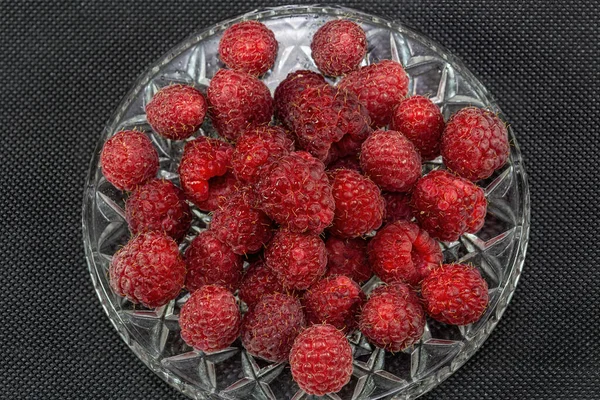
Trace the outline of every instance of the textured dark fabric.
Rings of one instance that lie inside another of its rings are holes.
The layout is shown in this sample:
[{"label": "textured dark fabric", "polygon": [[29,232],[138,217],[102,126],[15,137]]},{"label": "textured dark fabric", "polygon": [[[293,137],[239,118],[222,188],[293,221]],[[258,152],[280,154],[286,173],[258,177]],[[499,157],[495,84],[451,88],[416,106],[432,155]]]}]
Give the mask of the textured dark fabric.
[{"label": "textured dark fabric", "polygon": [[[0,316],[0,399],[183,399],[145,367],[121,341],[103,312],[92,287],[84,259],[80,223],[82,192],[91,154],[105,122],[139,73],[168,49],[194,31],[244,11],[277,3],[264,1],[171,1],[160,3],[82,0],[75,2],[23,2],[0,0],[0,159],[4,165],[0,180]],[[600,399],[600,270],[598,266],[598,217],[599,107],[600,5],[594,2],[496,1],[416,1],[404,2],[367,0],[346,5],[407,22],[445,45],[464,60],[495,95],[514,128],[524,154],[531,184],[533,212],[530,249],[521,282],[504,318],[482,349],[460,371],[424,398],[431,399]]]}]

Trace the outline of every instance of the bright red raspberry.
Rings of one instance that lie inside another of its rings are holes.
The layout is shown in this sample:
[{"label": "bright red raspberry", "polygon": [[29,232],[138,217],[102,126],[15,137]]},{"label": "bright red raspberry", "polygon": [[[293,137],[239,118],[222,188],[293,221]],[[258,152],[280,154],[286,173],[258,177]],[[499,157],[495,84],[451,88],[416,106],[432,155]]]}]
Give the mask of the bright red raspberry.
[{"label": "bright red raspberry", "polygon": [[186,139],[196,132],[204,120],[207,110],[207,103],[202,93],[198,90],[190,86],[177,84],[163,88],[156,93],[146,107],[147,120],[155,132],[168,139],[179,140]]},{"label": "bright red raspberry", "polygon": [[487,178],[497,169],[505,164],[509,155],[509,146],[507,129],[505,123],[495,114],[491,111],[474,107],[467,107],[459,111],[451,117],[444,131],[442,138],[442,154],[444,162],[447,168],[464,178],[475,181]]},{"label": "bright red raspberry", "polygon": [[462,264],[446,264],[431,273],[422,283],[421,295],[423,299],[426,312],[434,319],[447,324],[456,325],[465,325],[475,322],[480,319],[487,307],[489,299],[487,283],[482,277],[478,270],[471,266]]},{"label": "bright red raspberry", "polygon": [[207,93],[208,100],[210,107],[210,116],[214,127],[220,135],[230,140],[236,140],[244,129],[254,123],[259,124],[271,122],[273,112],[273,101],[269,90],[266,85],[255,77],[242,72],[221,69],[215,74],[210,83]]},{"label": "bright red raspberry", "polygon": [[419,341],[423,333],[426,320],[424,312],[417,297],[406,284],[396,283],[392,285],[377,289],[365,304],[360,317],[359,328],[369,341],[379,347],[392,352],[399,352]]},{"label": "bright red raspberry", "polygon": [[391,60],[383,60],[383,61],[363,67],[349,74],[342,79],[339,85],[339,89],[345,89],[355,94],[368,110],[372,123],[372,127],[384,127],[390,122],[394,107],[407,95],[408,89],[408,78],[401,64]]},{"label": "bright red raspberry", "polygon": [[385,210],[384,223],[391,223],[401,220],[405,220],[409,221],[413,218],[412,209],[410,205],[411,193],[403,193],[383,192],[382,195],[385,201]]},{"label": "bright red raspberry", "polygon": [[344,275],[361,284],[369,280],[373,274],[367,257],[367,241],[361,238],[351,239],[341,239],[334,236],[330,236],[325,243],[328,256],[328,270],[325,276]]},{"label": "bright red raspberry", "polygon": [[325,394],[338,392],[350,380],[353,369],[353,362],[352,349],[343,333],[330,324],[312,325],[297,336],[290,353],[290,365],[293,378],[305,393],[321,396]]},{"label": "bright red raspberry", "polygon": [[445,123],[439,107],[433,103],[430,99],[422,96],[412,96],[401,101],[394,111],[391,122],[390,128],[400,132],[412,142],[424,160],[430,160],[435,158],[440,155],[441,138],[444,130]]},{"label": "bright red raspberry", "polygon": [[346,169],[339,169],[330,173],[330,179],[332,188],[332,192],[335,202],[335,214],[332,226],[329,229],[332,234],[344,238],[353,238],[364,235],[380,227],[382,222],[385,206],[384,200],[378,187],[369,179],[365,177],[358,172]]},{"label": "bright red raspberry", "polygon": [[399,281],[406,282],[412,285],[416,285],[436,267],[442,263],[443,257],[439,244],[417,225],[407,221],[397,221],[383,227],[369,243],[368,248],[368,257],[374,272],[382,281],[389,283]]},{"label": "bright red raspberry", "polygon": [[207,230],[200,233],[190,244],[186,251],[185,256],[188,272],[185,284],[189,291],[195,291],[206,285],[217,284],[225,287],[232,292],[238,288],[242,276],[243,266],[243,261],[241,256],[235,254],[230,247],[217,238],[215,232],[211,230]]},{"label": "bright red raspberry", "polygon": [[235,24],[228,28],[224,33],[219,44],[218,52],[221,59],[228,68],[258,76],[263,74],[273,66],[277,54],[278,44],[272,31],[259,21],[244,21]]},{"label": "bright red raspberry", "polygon": [[360,165],[359,157],[355,155],[348,156],[336,159],[335,161],[327,165],[327,171],[334,171],[337,169],[344,169],[353,170],[362,173]]},{"label": "bright red raspberry", "polygon": [[103,147],[100,160],[102,171],[107,180],[118,189],[123,190],[132,190],[137,186],[154,177],[158,171],[159,165],[158,154],[151,141],[143,132],[129,130],[131,131],[121,131],[106,141]]},{"label": "bright red raspberry", "polygon": [[183,286],[186,275],[186,266],[180,255],[177,243],[171,238],[160,232],[146,232],[134,237],[113,256],[109,271],[110,286],[118,295],[126,297],[133,303],[139,303],[149,308],[153,308],[161,306],[176,298]]},{"label": "bright red raspberry", "polygon": [[207,352],[212,352],[225,349],[235,341],[239,334],[242,317],[233,294],[220,285],[207,285],[194,292],[182,307],[179,318],[179,322],[181,329],[181,336],[186,343],[195,349]]},{"label": "bright red raspberry", "polygon": [[330,185],[324,170],[324,164],[305,152],[294,152],[271,163],[268,167],[264,169],[255,188],[258,202],[269,217],[287,229],[296,232],[311,232],[319,235],[333,221],[335,204]]},{"label": "bright red raspberry", "polygon": [[134,234],[151,231],[161,231],[178,241],[184,237],[191,225],[192,215],[189,207],[186,202],[182,191],[170,181],[159,179],[153,179],[133,190],[126,202],[125,212],[130,231]]},{"label": "bright red raspberry", "polygon": [[443,241],[456,241],[464,233],[475,233],[480,230],[484,223],[487,210],[487,203],[483,190],[471,182],[445,171],[439,170],[429,173],[418,181],[411,198],[411,204],[416,218],[421,227],[433,237]]},{"label": "bright red raspberry", "polygon": [[320,71],[329,76],[340,76],[357,69],[367,52],[367,39],[364,30],[357,24],[349,20],[334,20],[328,22],[319,28],[313,37],[311,45],[312,56],[316,65]]},{"label": "bright red raspberry", "polygon": [[206,200],[194,202],[200,210],[207,211],[214,211],[224,204],[224,203],[232,193],[238,190],[238,185],[239,183],[235,176],[232,172],[227,172],[225,175],[213,177],[208,180],[208,196]]},{"label": "bright red raspberry", "polygon": [[288,129],[292,129],[293,125],[293,116],[291,112],[293,106],[296,102],[296,98],[301,92],[310,87],[322,87],[328,85],[323,76],[315,72],[306,70],[300,70],[291,73],[279,84],[274,93],[275,113],[279,121]]},{"label": "bright red raspberry", "polygon": [[225,175],[228,171],[230,167],[233,150],[232,146],[220,140],[201,136],[196,139],[186,143],[179,167],[179,174],[182,187],[188,199],[195,203],[200,203],[208,199],[209,195],[209,179],[215,177]]},{"label": "bright red raspberry", "polygon": [[264,295],[276,293],[284,293],[285,290],[279,281],[276,274],[270,269],[266,265],[263,260],[259,260],[251,264],[245,272],[240,285],[239,292],[239,296],[249,307],[253,307]]},{"label": "bright red raspberry", "polygon": [[280,293],[264,295],[256,305],[243,317],[241,332],[242,343],[248,352],[269,361],[278,362],[287,361],[291,349],[295,339],[300,332],[306,325],[305,318],[300,301],[295,297]]},{"label": "bright red raspberry", "polygon": [[274,236],[272,240],[268,245],[265,251],[265,261],[268,267],[277,275],[280,282],[285,288],[290,289],[304,290],[308,288],[320,278],[326,272],[327,258],[327,253],[325,245],[319,236],[305,233],[295,233],[283,231],[279,231]]},{"label": "bright red raspberry", "polygon": [[394,192],[407,192],[411,190],[421,175],[421,158],[414,146],[407,138],[397,131],[386,131],[380,130],[373,133],[362,145],[360,159],[361,167],[365,174],[369,177],[383,190]]}]

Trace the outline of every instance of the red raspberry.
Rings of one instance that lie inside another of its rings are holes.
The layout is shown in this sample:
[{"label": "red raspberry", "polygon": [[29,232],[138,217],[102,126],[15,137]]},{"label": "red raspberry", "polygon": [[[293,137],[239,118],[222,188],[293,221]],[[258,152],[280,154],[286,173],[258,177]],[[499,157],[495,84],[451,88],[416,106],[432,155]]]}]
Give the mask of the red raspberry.
[{"label": "red raspberry", "polygon": [[237,190],[238,181],[232,172],[228,172],[224,175],[215,177],[208,179],[208,196],[206,200],[197,202],[195,204],[200,210],[207,211],[214,211],[224,204],[228,197]]},{"label": "red raspberry", "polygon": [[332,188],[332,192],[335,202],[335,214],[332,226],[328,229],[335,235],[344,238],[354,238],[368,233],[381,227],[385,204],[378,187],[369,179],[355,171],[344,169],[338,169],[330,174],[330,179]]},{"label": "red raspberry", "polygon": [[367,258],[367,243],[363,238],[349,239],[342,239],[332,236],[325,241],[328,257],[328,270],[326,276],[341,275],[347,276],[357,283],[361,284],[367,281],[371,278],[372,274],[371,268]]},{"label": "red raspberry", "polygon": [[383,284],[377,287],[369,294],[369,300],[381,294],[392,293],[420,304],[420,300],[416,293],[414,288],[409,285],[405,283],[399,282],[394,282],[390,284]]},{"label": "red raspberry", "polygon": [[235,297],[224,287],[217,285],[207,285],[194,292],[182,307],[179,318],[179,322],[181,329],[181,336],[186,343],[196,349],[206,352],[212,352],[224,349],[233,343],[238,337],[242,318]]},{"label": "red raspberry", "polygon": [[204,120],[207,110],[207,103],[202,93],[198,90],[190,86],[182,85],[171,85],[158,91],[146,107],[147,120],[154,130],[162,136],[168,139],[179,140],[186,139],[196,132]]},{"label": "red raspberry", "polygon": [[159,167],[158,154],[151,141],[144,133],[136,131],[121,131],[106,141],[103,147],[100,160],[103,173],[107,180],[118,189],[123,190],[132,190],[138,185],[143,183],[151,178],[155,177]]},{"label": "red raspberry", "polygon": [[278,45],[273,32],[263,24],[257,21],[244,21],[235,24],[228,28],[224,33],[219,44],[218,52],[221,59],[228,68],[254,75],[262,75],[273,66],[277,53]]},{"label": "red raspberry", "polygon": [[313,37],[311,45],[312,56],[316,65],[325,75],[334,76],[339,76],[357,69],[367,52],[367,39],[364,30],[357,24],[349,20],[334,20],[328,22],[319,28]]},{"label": "red raspberry", "polygon": [[322,279],[310,287],[303,297],[303,304],[305,308],[306,316],[309,323],[314,324],[328,323],[341,330],[347,333],[352,331],[358,326],[358,318],[365,296],[358,284],[343,274]]},{"label": "red raspberry", "polygon": [[452,116],[445,128],[442,138],[442,154],[445,165],[460,176],[470,180],[475,181],[487,178],[497,169],[505,164],[509,155],[509,145],[506,124],[496,115],[490,111],[473,107],[469,107],[460,110]]},{"label": "red raspberry", "polygon": [[276,293],[281,293],[285,292],[284,288],[279,282],[276,274],[268,268],[263,260],[258,260],[249,266],[242,279],[239,290],[239,296],[249,307],[253,307],[264,295]]},{"label": "red raspberry", "polygon": [[269,361],[278,362],[287,361],[291,349],[295,339],[306,324],[305,318],[300,301],[295,297],[280,293],[264,295],[257,304],[243,317],[241,332],[242,343],[248,352]]},{"label": "red raspberry", "polygon": [[374,272],[381,280],[388,283],[399,281],[407,282],[412,285],[417,285],[434,268],[440,265],[444,259],[438,242],[431,238],[426,231],[421,229],[415,224],[405,221],[398,221],[387,225],[377,233],[375,237],[368,244],[368,257]]},{"label": "red raspberry", "polygon": [[188,272],[185,284],[189,291],[195,291],[206,285],[217,284],[225,287],[233,292],[238,288],[241,279],[243,268],[243,261],[241,256],[237,255],[224,243],[218,239],[214,231],[208,230],[200,233],[190,244],[186,251],[185,255]]},{"label": "red raspberry", "polygon": [[456,241],[465,232],[474,233],[481,229],[484,223],[487,210],[487,203],[483,190],[468,180],[456,176],[446,171],[438,170],[429,173],[418,181],[411,198],[411,204],[418,222],[432,237],[445,241]]},{"label": "red raspberry", "polygon": [[210,106],[210,114],[213,125],[220,135],[231,140],[236,140],[243,130],[249,125],[254,123],[259,124],[270,122],[273,114],[273,102],[270,92],[266,85],[255,77],[242,72],[222,69],[218,71],[212,79],[207,92],[208,101]]},{"label": "red raspberry", "polygon": [[279,231],[274,236],[265,251],[265,261],[268,267],[277,275],[279,280],[285,288],[291,289],[304,290],[308,288],[320,278],[326,272],[327,258],[327,253],[325,245],[319,236],[302,233],[295,233],[283,231]]},{"label": "red raspberry", "polygon": [[408,138],[415,146],[424,160],[430,160],[439,156],[440,152],[441,139],[445,124],[440,109],[429,99],[422,96],[412,96],[401,101],[394,111],[391,122],[390,128],[394,130],[398,131]]},{"label": "red raspberry", "polygon": [[489,299],[488,292],[488,285],[477,269],[467,265],[459,264],[446,264],[431,273],[422,283],[421,293],[427,313],[434,319],[447,324],[456,325],[465,325],[475,322],[481,318],[488,304]]},{"label": "red raspberry", "polygon": [[297,336],[290,353],[290,365],[293,378],[306,393],[320,396],[329,393],[338,392],[350,380],[353,369],[353,362],[352,349],[343,333],[330,324],[312,325]]},{"label": "red raspberry", "polygon": [[391,60],[383,60],[378,63],[369,65],[361,68],[349,74],[342,79],[339,85],[339,89],[345,89],[355,94],[368,110],[372,123],[372,127],[381,127],[385,126],[390,122],[394,107],[405,97],[408,91],[408,78],[401,64]]},{"label": "red raspberry", "polygon": [[360,317],[359,328],[369,341],[379,347],[392,352],[398,352],[418,342],[423,334],[426,318],[418,299],[407,285],[396,283],[376,290],[365,304]]},{"label": "red raspberry", "polygon": [[284,129],[279,127],[262,125],[263,126],[254,126],[244,131],[238,140],[232,158],[232,164],[233,170],[238,180],[245,183],[254,184],[258,180],[261,170],[264,166],[277,159],[288,154],[294,150],[294,143],[287,135]]},{"label": "red raspberry", "polygon": [[380,130],[373,133],[362,145],[360,158],[361,166],[366,175],[370,177],[381,189],[394,192],[409,192],[421,175],[421,158],[414,146],[406,137],[396,131],[386,131]]},{"label": "red raspberry", "polygon": [[410,204],[411,194],[409,193],[401,193],[383,192],[382,195],[385,201],[385,210],[384,223],[391,223],[401,220],[405,220],[409,221],[413,218],[412,211]]},{"label": "red raspberry", "polygon": [[195,203],[201,203],[209,198],[209,179],[215,177],[225,175],[230,167],[231,159],[233,152],[232,146],[220,140],[201,136],[196,139],[186,143],[179,167],[180,180],[183,189],[187,197]]},{"label": "red raspberry", "polygon": [[338,159],[327,166],[327,171],[334,171],[337,169],[344,169],[353,170],[362,173],[362,171],[360,167],[360,163],[359,158],[355,155],[352,155],[344,157]]},{"label": "red raspberry", "polygon": [[261,250],[265,244],[269,241],[272,235],[272,222],[263,211],[254,208],[250,205],[251,195],[247,189],[241,190],[231,195],[225,202],[223,206],[214,213],[211,223],[211,228],[219,239],[231,247],[232,251],[237,254],[243,255],[247,253],[255,253]]},{"label": "red raspberry", "polygon": [[323,76],[315,72],[306,70],[300,70],[291,73],[280,83],[276,89],[274,94],[275,112],[278,119],[288,129],[292,129],[293,123],[293,116],[291,113],[293,106],[296,102],[296,97],[307,88],[312,87],[322,87],[328,85]]},{"label": "red raspberry", "polygon": [[133,190],[126,202],[125,211],[130,231],[134,234],[150,231],[161,231],[178,241],[184,237],[190,227],[192,216],[190,209],[184,198],[183,192],[170,181],[158,179],[153,179]]},{"label": "red raspberry", "polygon": [[183,286],[186,275],[185,263],[180,255],[177,243],[171,238],[160,232],[146,232],[134,237],[113,256],[109,271],[110,284],[112,288],[118,295],[126,297],[133,303],[140,303],[146,307],[151,308],[162,306],[177,297]]},{"label": "red raspberry", "polygon": [[296,232],[308,231],[319,235],[333,220],[335,204],[329,183],[322,163],[305,152],[293,152],[272,163],[263,171],[256,186],[257,200],[267,215],[287,229]]}]

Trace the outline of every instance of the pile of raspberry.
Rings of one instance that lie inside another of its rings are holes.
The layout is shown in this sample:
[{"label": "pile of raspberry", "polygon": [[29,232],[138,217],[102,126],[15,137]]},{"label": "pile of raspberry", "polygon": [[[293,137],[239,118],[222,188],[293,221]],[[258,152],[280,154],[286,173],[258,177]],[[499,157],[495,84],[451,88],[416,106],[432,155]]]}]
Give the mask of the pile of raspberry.
[{"label": "pile of raspberry", "polygon": [[[155,134],[170,140],[185,140],[177,184],[157,177],[159,157],[146,132],[137,130],[119,131],[105,143],[101,156],[103,176],[118,189],[128,192],[125,211],[132,237],[112,258],[109,275],[114,292],[148,308],[161,307],[187,291],[190,295],[180,312],[181,337],[192,347],[208,353],[226,348],[239,338],[249,354],[274,362],[288,361],[293,378],[305,392],[316,395],[337,392],[351,379],[353,358],[347,335],[358,329],[374,345],[395,353],[420,342],[427,318],[454,325],[467,325],[481,318],[488,304],[488,286],[475,266],[444,262],[440,241],[453,242],[466,233],[476,233],[484,224],[487,205],[483,190],[475,184],[505,164],[510,151],[505,123],[491,111],[468,106],[445,120],[437,105],[424,96],[408,96],[408,77],[401,63],[386,59],[366,65],[367,39],[362,27],[349,20],[340,19],[325,23],[313,36],[311,50],[318,71],[291,71],[272,94],[260,78],[269,72],[279,54],[275,33],[258,21],[239,22],[225,31],[218,50],[223,67],[214,75],[207,90],[179,84],[163,87],[146,106],[147,120]],[[213,214],[209,228],[196,235],[191,229],[193,208]],[[444,167],[423,175],[423,162],[442,156]],[[207,117],[219,137],[207,137],[201,128]],[[381,283],[374,291],[365,294],[361,285],[370,280]]]}]

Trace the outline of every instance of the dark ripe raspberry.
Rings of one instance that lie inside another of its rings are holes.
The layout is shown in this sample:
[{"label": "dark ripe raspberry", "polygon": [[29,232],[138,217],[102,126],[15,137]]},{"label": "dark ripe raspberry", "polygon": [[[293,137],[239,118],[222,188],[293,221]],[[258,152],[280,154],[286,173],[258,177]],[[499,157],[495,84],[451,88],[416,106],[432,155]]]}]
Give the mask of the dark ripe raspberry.
[{"label": "dark ripe raspberry", "polygon": [[383,61],[363,67],[349,74],[342,79],[339,85],[339,89],[344,89],[354,93],[367,109],[371,118],[372,126],[376,128],[386,126],[390,121],[393,114],[394,107],[407,95],[408,89],[408,78],[401,64],[391,60],[383,60]]},{"label": "dark ripe raspberry", "polygon": [[405,220],[409,221],[413,218],[412,209],[410,205],[411,193],[401,193],[383,192],[382,195],[385,201],[385,210],[384,223],[391,223],[401,220]]},{"label": "dark ripe raspberry", "polygon": [[427,231],[432,237],[445,241],[456,241],[464,233],[475,233],[480,230],[484,223],[487,210],[487,203],[483,190],[471,182],[445,171],[438,170],[429,173],[418,181],[411,198],[411,204],[416,218],[421,227]]},{"label": "dark ripe raspberry", "polygon": [[242,279],[239,290],[239,296],[251,309],[264,295],[276,293],[284,293],[285,291],[282,284],[278,280],[277,275],[267,267],[263,260],[258,260],[250,265],[246,271]]},{"label": "dark ripe raspberry", "polygon": [[319,28],[313,37],[311,45],[312,56],[316,65],[320,71],[329,76],[339,76],[357,69],[367,52],[367,39],[364,30],[357,24],[349,20],[335,20],[328,22]]},{"label": "dark ripe raspberry", "polygon": [[207,211],[214,211],[224,204],[228,197],[238,189],[237,187],[239,183],[235,176],[232,172],[228,172],[224,175],[215,177],[208,179],[208,196],[206,200],[197,202],[195,204],[200,210]]},{"label": "dark ripe raspberry", "polygon": [[242,317],[233,294],[223,287],[218,285],[207,285],[194,292],[182,307],[179,318],[179,322],[181,329],[181,336],[187,344],[196,349],[205,352],[213,352],[227,348],[235,341],[239,334]]},{"label": "dark ripe raspberry", "polygon": [[397,221],[383,227],[369,243],[368,248],[368,257],[374,272],[383,281],[389,283],[399,281],[408,283],[415,286],[436,267],[442,263],[443,257],[439,243],[427,235],[426,231],[421,229],[415,224],[405,221]]},{"label": "dark ripe raspberry", "polygon": [[478,270],[471,266],[460,264],[446,264],[431,273],[422,283],[421,295],[423,299],[426,311],[434,320],[453,325],[465,325],[475,322],[480,319],[487,307],[489,299],[487,283],[482,277]]},{"label": "dark ripe raspberry", "polygon": [[232,292],[238,288],[242,276],[243,266],[243,261],[241,256],[235,254],[230,247],[217,238],[215,232],[211,230],[207,230],[200,233],[190,244],[186,251],[185,256],[188,272],[185,284],[187,288],[191,292],[197,290],[206,285],[217,284],[225,287]]},{"label": "dark ripe raspberry", "polygon": [[407,138],[397,131],[386,131],[380,130],[373,133],[362,145],[360,159],[361,167],[365,174],[373,180],[382,190],[394,192],[407,192],[411,190],[421,175],[421,158],[414,146]]},{"label": "dark ripe raspberry", "polygon": [[334,236],[330,236],[325,243],[328,256],[328,270],[325,276],[344,275],[361,284],[369,280],[373,274],[367,257],[367,241],[361,238],[351,239],[341,239]]},{"label": "dark ripe raspberry", "polygon": [[445,165],[451,170],[460,176],[470,180],[475,181],[487,178],[497,169],[505,164],[509,155],[509,146],[507,129],[505,124],[497,115],[490,111],[473,107],[467,107],[459,111],[450,118],[442,137],[442,154]]},{"label": "dark ripe raspberry", "polygon": [[311,326],[298,335],[290,353],[290,365],[293,378],[305,393],[321,396],[325,394],[337,392],[350,381],[353,369],[353,362],[352,349],[343,333],[331,325],[324,324]]},{"label": "dark ripe raspberry", "polygon": [[186,275],[186,266],[180,255],[177,243],[163,233],[157,232],[146,232],[134,237],[113,256],[109,271],[110,286],[118,295],[126,297],[133,303],[139,303],[149,308],[160,307],[177,297],[183,286]]},{"label": "dark ripe raspberry", "polygon": [[306,70],[300,70],[291,73],[279,84],[274,93],[275,113],[278,120],[288,129],[292,129],[293,123],[293,116],[290,112],[293,106],[296,102],[296,97],[307,88],[312,87],[320,87],[328,85],[323,76],[315,72]]},{"label": "dark ripe raspberry", "polygon": [[334,171],[337,169],[344,169],[353,170],[362,173],[360,165],[359,156],[355,155],[348,156],[336,159],[335,161],[327,165],[327,171]]},{"label": "dark ripe raspberry", "polygon": [[107,140],[103,147],[100,159],[103,174],[110,183],[120,190],[132,190],[137,186],[154,177],[158,171],[159,165],[158,153],[147,136],[143,132],[129,130],[131,131],[121,131],[116,134]]},{"label": "dark ripe raspberry", "polygon": [[287,289],[305,290],[318,280],[326,271],[327,259],[327,253],[325,245],[319,236],[310,234],[279,231],[274,236],[272,240],[268,245],[265,251],[265,261],[268,267],[277,275],[280,282]]},{"label": "dark ripe raspberry", "polygon": [[269,90],[266,85],[255,77],[242,72],[221,69],[215,74],[210,83],[207,93],[209,105],[209,113],[214,127],[220,135],[230,140],[237,140],[242,131],[252,124],[270,123],[273,113],[273,101]]},{"label": "dark ripe raspberry", "polygon": [[278,44],[272,31],[259,21],[244,21],[235,24],[228,28],[224,33],[219,44],[218,52],[221,59],[228,68],[258,76],[264,74],[267,70],[273,66],[277,54]]},{"label": "dark ripe raspberry", "polygon": [[311,232],[319,235],[333,220],[335,205],[330,185],[324,170],[324,164],[305,152],[294,152],[275,161],[262,171],[260,178],[255,188],[258,202],[269,217],[284,227],[295,232]]},{"label": "dark ripe raspberry", "polygon": [[330,179],[332,188],[332,192],[335,202],[335,214],[332,226],[329,229],[332,234],[344,238],[354,238],[368,233],[381,227],[385,204],[378,187],[369,179],[355,171],[344,169],[339,169],[330,173]]},{"label": "dark ripe raspberry", "polygon": [[146,107],[147,120],[155,132],[168,139],[179,140],[185,139],[189,137],[197,131],[204,120],[207,110],[207,103],[202,93],[198,90],[190,86],[177,84],[163,88],[156,93]]},{"label": "dark ripe raspberry", "polygon": [[184,237],[191,225],[192,215],[189,207],[186,202],[182,191],[170,181],[158,179],[153,179],[133,190],[126,202],[125,211],[130,231],[135,235],[142,232],[155,231],[163,232],[178,241]]},{"label": "dark ripe raspberry", "polygon": [[300,301],[295,297],[280,293],[264,295],[257,304],[243,318],[241,330],[241,337],[242,343],[248,352],[269,361],[278,362],[287,361],[295,338],[306,325],[305,318]]},{"label": "dark ripe raspberry", "polygon": [[201,136],[196,139],[186,143],[179,167],[179,172],[181,184],[185,194],[188,199],[195,203],[201,203],[209,198],[209,179],[215,177],[225,175],[230,167],[233,150],[232,146],[220,140]]},{"label": "dark ripe raspberry", "polygon": [[394,111],[391,122],[390,128],[400,132],[412,142],[424,160],[430,160],[436,158],[440,153],[441,139],[445,124],[440,109],[429,99],[422,96],[412,96],[401,101]]}]

